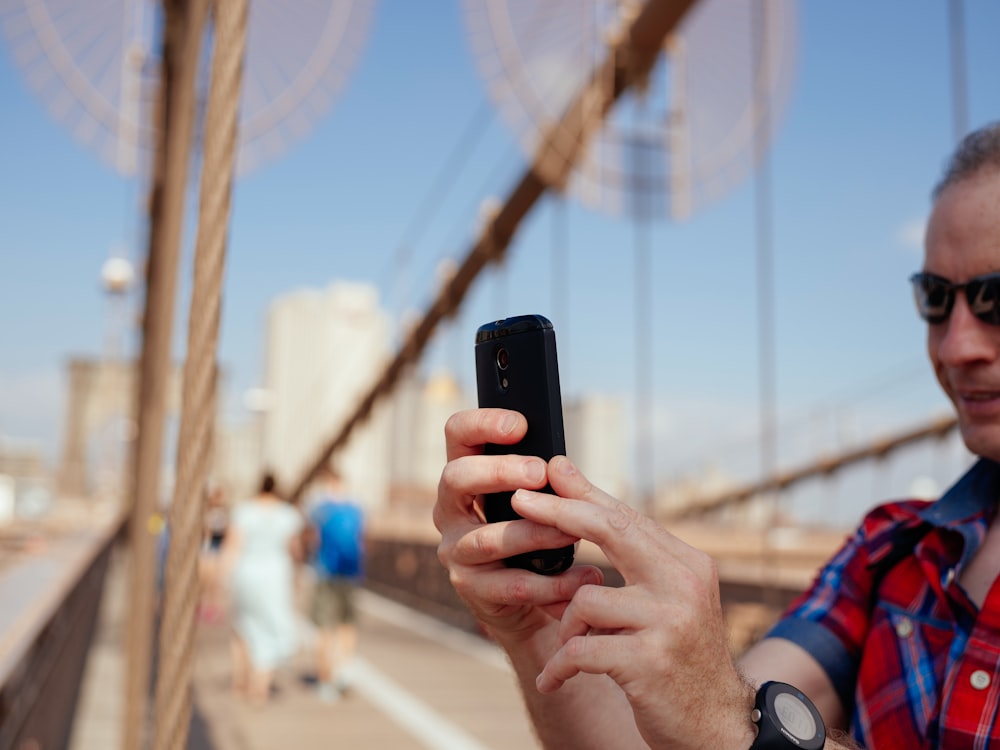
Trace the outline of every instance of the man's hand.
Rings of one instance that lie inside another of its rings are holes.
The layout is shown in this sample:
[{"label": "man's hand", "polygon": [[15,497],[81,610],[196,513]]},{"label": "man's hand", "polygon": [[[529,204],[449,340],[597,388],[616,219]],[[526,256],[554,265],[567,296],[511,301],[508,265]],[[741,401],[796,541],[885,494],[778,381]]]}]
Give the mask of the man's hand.
[{"label": "man's hand", "polygon": [[754,734],[750,719],[755,690],[740,676],[729,654],[727,631],[722,613],[716,567],[712,559],[668,533],[663,527],[593,486],[565,457],[556,457],[549,463],[548,478],[558,496],[522,490],[514,494],[514,507],[523,517],[597,544],[626,581],[621,589],[589,584],[576,591],[560,622],[557,649],[537,678],[538,691],[549,694],[580,673],[608,675],[620,686],[631,704],[639,731],[650,746],[675,748],[750,747]]},{"label": "man's hand", "polygon": [[482,453],[485,444],[515,445],[524,435],[528,424],[519,413],[497,409],[479,409],[460,412],[449,418],[445,428],[448,461],[442,473],[433,518],[442,538],[438,551],[439,559],[449,572],[452,585],[471,610],[498,641],[508,646],[530,638],[546,627],[552,628],[576,591],[584,584],[599,584],[603,579],[599,569],[589,566],[575,566],[557,576],[545,576],[504,566],[503,559],[514,554],[573,545],[579,539],[550,524],[521,520],[486,525],[481,507],[484,493],[542,488],[548,483],[546,462],[538,458],[514,455],[487,456]]}]

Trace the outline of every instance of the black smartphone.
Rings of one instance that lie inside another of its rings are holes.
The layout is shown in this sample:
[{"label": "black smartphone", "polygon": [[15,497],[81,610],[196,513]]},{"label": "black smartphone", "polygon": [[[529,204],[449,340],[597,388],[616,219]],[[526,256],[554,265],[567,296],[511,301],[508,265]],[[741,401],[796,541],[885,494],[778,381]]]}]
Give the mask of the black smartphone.
[{"label": "black smartphone", "polygon": [[[517,454],[538,456],[546,460],[565,453],[565,440],[554,326],[542,315],[522,315],[484,324],[477,330],[475,342],[476,373],[479,407],[500,407],[520,412],[527,419],[528,427],[524,438],[515,445],[485,445],[487,455]],[[573,564],[574,545],[561,548],[524,553],[507,558],[506,564],[545,575],[556,575]],[[511,492],[486,494],[483,510],[488,522],[510,521],[521,517],[511,507]],[[542,491],[552,492],[547,485]]]}]

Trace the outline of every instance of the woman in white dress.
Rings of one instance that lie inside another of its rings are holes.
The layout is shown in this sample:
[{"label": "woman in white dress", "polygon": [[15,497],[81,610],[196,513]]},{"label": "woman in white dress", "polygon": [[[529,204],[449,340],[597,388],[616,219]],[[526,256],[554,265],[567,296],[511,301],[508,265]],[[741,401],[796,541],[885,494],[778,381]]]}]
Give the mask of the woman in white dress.
[{"label": "woman in white dress", "polygon": [[233,512],[225,540],[223,555],[231,589],[233,638],[233,687],[244,694],[252,704],[261,705],[268,699],[275,668],[295,654],[297,646],[297,627],[294,600],[294,575],[296,562],[301,560],[301,534],[303,519],[301,513],[275,494],[275,481],[273,475],[265,474],[258,495],[237,505]]}]

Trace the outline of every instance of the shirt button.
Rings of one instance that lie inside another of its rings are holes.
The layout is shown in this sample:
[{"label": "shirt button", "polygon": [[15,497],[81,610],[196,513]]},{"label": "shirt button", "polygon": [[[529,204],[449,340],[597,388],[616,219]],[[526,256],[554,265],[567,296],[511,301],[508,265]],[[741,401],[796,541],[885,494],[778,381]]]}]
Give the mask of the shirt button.
[{"label": "shirt button", "polygon": [[989,673],[983,670],[975,670],[970,676],[970,683],[972,687],[978,690],[985,690],[991,683],[991,677]]},{"label": "shirt button", "polygon": [[914,628],[911,620],[907,618],[902,618],[896,625],[895,629],[898,637],[903,638],[907,638],[912,635]]}]

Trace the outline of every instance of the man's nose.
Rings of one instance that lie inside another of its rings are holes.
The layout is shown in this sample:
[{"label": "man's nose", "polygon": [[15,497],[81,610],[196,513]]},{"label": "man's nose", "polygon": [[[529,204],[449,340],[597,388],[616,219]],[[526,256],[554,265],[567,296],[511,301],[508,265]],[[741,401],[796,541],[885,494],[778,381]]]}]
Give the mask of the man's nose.
[{"label": "man's nose", "polygon": [[978,319],[971,311],[965,293],[958,292],[950,316],[942,325],[943,333],[938,342],[937,353],[942,363],[952,366],[967,364],[971,362],[996,359],[1000,346],[1000,327],[991,326]]}]

